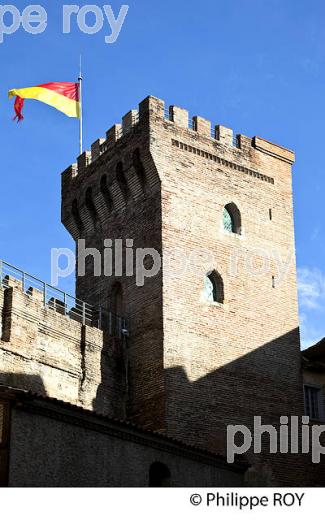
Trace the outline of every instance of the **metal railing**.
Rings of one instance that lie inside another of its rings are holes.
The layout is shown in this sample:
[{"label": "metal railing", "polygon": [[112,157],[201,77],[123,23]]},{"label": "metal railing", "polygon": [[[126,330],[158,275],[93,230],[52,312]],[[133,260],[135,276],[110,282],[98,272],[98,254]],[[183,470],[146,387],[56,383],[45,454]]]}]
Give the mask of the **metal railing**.
[{"label": "metal railing", "polygon": [[233,137],[233,142],[232,140],[233,147],[238,148],[240,148],[240,144],[239,137],[237,134],[234,134]]},{"label": "metal railing", "polygon": [[107,140],[105,140],[100,146],[100,154],[102,154],[108,150],[109,144]]},{"label": "metal railing", "polygon": [[[232,146],[236,148],[239,148],[239,138],[237,134],[233,134],[232,141]],[[211,138],[215,140],[218,140],[216,136],[216,131],[213,127],[211,130]]]},{"label": "metal railing", "polygon": [[168,121],[172,120],[170,118],[170,113],[169,109],[166,109],[165,107],[164,112],[164,119],[166,120],[170,120]]},{"label": "metal railing", "polygon": [[10,278],[19,282],[24,293],[31,297],[37,295],[44,306],[82,324],[94,327],[107,332],[111,336],[120,338],[127,333],[127,324],[125,318],[118,316],[102,306],[95,307],[33,276],[0,259],[0,290],[11,287]]},{"label": "metal railing", "polygon": [[[191,118],[189,118],[188,123],[188,128],[197,131],[197,126],[195,121]],[[232,142],[232,146],[236,148],[239,148],[239,141],[238,136],[236,133],[233,137]],[[164,109],[164,119],[170,121],[172,121],[171,116],[169,109]],[[215,128],[211,128],[211,132],[210,135],[212,139],[217,140],[216,136],[216,132]]]},{"label": "metal railing", "polygon": [[188,124],[189,129],[191,129],[195,131],[197,131],[197,127],[196,123],[193,119],[189,119]]},{"label": "metal railing", "polygon": [[[164,109],[164,119],[169,121],[173,122],[172,115],[169,111],[169,109]],[[195,131],[197,130],[195,121],[191,118],[189,118],[188,121],[188,128],[193,130]]]}]

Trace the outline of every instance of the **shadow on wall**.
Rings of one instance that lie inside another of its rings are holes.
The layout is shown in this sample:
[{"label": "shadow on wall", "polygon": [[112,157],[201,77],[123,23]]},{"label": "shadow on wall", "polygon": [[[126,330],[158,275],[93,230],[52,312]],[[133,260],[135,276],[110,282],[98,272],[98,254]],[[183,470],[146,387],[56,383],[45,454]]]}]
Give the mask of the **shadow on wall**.
[{"label": "shadow on wall", "polygon": [[[274,425],[278,430],[280,416],[292,417],[304,415],[301,361],[299,346],[299,331],[296,329],[244,355],[240,355],[240,349],[236,359],[196,380],[190,381],[183,366],[165,370],[166,392],[166,432],[169,436],[223,455],[227,453],[227,425],[244,425],[254,432],[254,416],[260,416],[262,425]],[[251,451],[244,455],[253,466],[248,473],[247,483],[251,486],[261,485],[272,486],[277,485],[316,486],[324,485],[324,464],[311,464],[311,455],[270,453],[270,440],[267,432],[262,439],[262,454],[255,454]],[[127,363],[122,340],[105,337],[101,357],[102,382],[98,387],[93,406],[98,411],[105,409],[106,414],[121,418],[125,409],[127,382],[125,367]],[[46,391],[41,377],[37,375],[5,373],[0,373],[0,384],[16,388],[28,390],[32,387],[34,392],[46,396]],[[160,465],[151,467],[150,486],[169,486],[168,472]],[[188,349],[187,354],[191,356],[191,367],[208,365],[209,356],[201,351],[195,353],[194,346],[191,354]],[[213,355],[214,363],[221,354],[217,346]],[[232,357],[236,358],[236,349],[232,346]],[[243,438],[235,438],[238,445],[242,444]],[[157,416],[158,425],[160,420],[158,409]]]},{"label": "shadow on wall", "polygon": [[[101,353],[100,372],[101,370],[101,382],[97,390],[96,397],[93,401],[93,409],[101,413],[105,413],[114,417],[125,419],[128,393],[128,359],[127,340],[126,336],[121,334],[122,321],[120,317],[125,315],[125,299],[122,284],[114,280],[109,292],[110,308],[112,313],[110,320],[106,320],[105,326],[103,332],[103,347]],[[108,334],[110,328],[113,335]]]},{"label": "shadow on wall", "polygon": [[[249,424],[255,415],[259,415],[271,423],[278,419],[280,415],[301,415],[303,411],[303,396],[301,359],[299,347],[299,330],[296,329],[260,347],[254,347],[254,339],[248,339],[245,346],[226,345],[219,346],[210,345],[211,352],[195,351],[195,346],[187,353],[189,357],[184,357],[184,365],[165,370],[166,388],[170,397],[167,401],[167,417],[174,433],[179,433],[183,430],[195,440],[208,441],[212,448],[214,441],[214,431],[209,431],[209,425],[223,426],[225,424]],[[214,371],[209,372],[209,359],[215,365],[221,357],[225,358],[227,348],[233,361],[224,364]],[[207,374],[200,378],[195,379],[195,367],[201,368],[207,367]],[[189,366],[186,359],[191,359],[190,372],[191,382],[184,367]],[[251,343],[253,351],[243,355],[243,348],[247,349]],[[199,434],[194,429],[197,424],[202,424]],[[175,422],[171,421],[175,417]]]},{"label": "shadow on wall", "polygon": [[127,375],[127,367],[128,363],[127,356],[126,339],[113,338],[106,332],[103,333],[103,347],[101,351],[100,372],[101,370],[101,382],[97,388],[96,397],[92,403],[93,409],[97,412],[121,419],[126,419],[126,414],[127,388],[128,384]]},{"label": "shadow on wall", "polygon": [[31,390],[35,393],[44,396],[48,396],[44,385],[43,380],[40,376],[36,375],[27,374],[19,373],[0,373],[0,385],[8,386],[9,387],[27,391]]},{"label": "shadow on wall", "polygon": [[[190,381],[183,365],[165,370],[167,399],[167,433],[171,436],[224,455],[227,453],[227,425],[244,425],[254,434],[254,416],[261,416],[261,424],[274,426],[278,429],[281,416],[288,416],[290,425],[292,415],[302,417],[304,410],[301,359],[299,344],[299,329],[297,328],[258,348],[245,355],[241,354],[243,347],[229,346],[215,347],[211,343],[211,349],[215,348],[213,358],[214,364],[219,356],[225,356],[224,349],[231,348],[231,356],[236,359],[196,380]],[[304,456],[293,454],[270,454],[270,438],[267,433],[262,436],[262,455],[255,455],[251,451],[245,456],[253,466],[250,472],[250,485],[323,485],[325,472],[323,464],[311,464],[311,455]],[[212,353],[196,352],[194,346],[191,355],[191,367],[207,365]],[[240,445],[243,441],[242,434],[234,441]],[[184,358],[184,367],[189,365]],[[301,434],[301,419],[299,431]]]}]

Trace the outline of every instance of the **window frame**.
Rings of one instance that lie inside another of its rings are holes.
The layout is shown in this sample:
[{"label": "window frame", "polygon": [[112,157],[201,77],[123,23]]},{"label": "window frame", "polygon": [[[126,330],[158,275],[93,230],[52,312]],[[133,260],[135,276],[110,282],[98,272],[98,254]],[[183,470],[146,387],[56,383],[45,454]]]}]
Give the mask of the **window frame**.
[{"label": "window frame", "polygon": [[[221,223],[222,232],[226,235],[239,237],[243,237],[242,220],[241,213],[238,207],[234,202],[230,202],[223,206]],[[225,225],[225,216],[226,212],[229,217],[231,221],[231,230],[227,229]]]},{"label": "window frame", "polygon": [[[324,394],[322,386],[311,383],[304,383],[304,407],[306,415],[313,421],[325,421],[324,398]],[[317,397],[317,409],[318,415],[311,415],[308,411],[313,413],[313,407],[315,407],[312,401],[312,392],[315,392]]]},{"label": "window frame", "polygon": [[[224,281],[220,273],[214,269],[205,274],[204,281],[204,301],[211,305],[223,306],[225,301],[224,288]],[[208,295],[206,289],[206,283],[208,279],[212,286],[213,299],[208,299]]]},{"label": "window frame", "polygon": [[[233,234],[236,232],[234,232],[235,226],[233,216],[226,206],[223,209],[223,219],[222,224],[223,222],[223,228],[225,232]],[[226,228],[226,220],[229,220],[230,224],[230,230],[227,226]]]}]

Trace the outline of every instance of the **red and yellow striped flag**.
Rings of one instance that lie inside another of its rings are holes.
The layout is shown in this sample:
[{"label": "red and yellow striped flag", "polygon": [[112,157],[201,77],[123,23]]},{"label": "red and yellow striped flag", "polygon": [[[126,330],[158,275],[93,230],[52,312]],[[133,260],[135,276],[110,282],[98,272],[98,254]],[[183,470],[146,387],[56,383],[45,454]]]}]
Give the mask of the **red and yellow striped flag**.
[{"label": "red and yellow striped flag", "polygon": [[21,121],[23,118],[22,111],[25,99],[34,99],[50,105],[70,117],[80,118],[81,112],[79,88],[79,84],[77,83],[61,82],[63,83],[55,82],[28,88],[10,90],[8,94],[10,99],[16,95],[16,98],[14,106],[16,115],[14,119]]}]

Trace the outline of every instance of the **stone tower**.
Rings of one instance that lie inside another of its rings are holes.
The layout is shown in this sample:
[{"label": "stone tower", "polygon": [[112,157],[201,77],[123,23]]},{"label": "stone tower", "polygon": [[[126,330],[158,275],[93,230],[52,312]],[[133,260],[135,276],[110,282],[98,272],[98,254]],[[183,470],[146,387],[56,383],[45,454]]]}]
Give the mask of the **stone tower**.
[{"label": "stone tower", "polygon": [[[278,424],[280,415],[303,415],[292,196],[292,176],[293,152],[258,137],[234,136],[232,130],[220,125],[211,129],[211,122],[197,115],[189,122],[188,111],[174,106],[165,111],[164,101],[149,96],[124,117],[121,125],[116,125],[107,132],[106,138],[97,141],[62,175],[62,221],[75,240],[84,239],[87,248],[96,248],[104,259],[105,240],[112,240],[115,249],[122,246],[123,252],[147,248],[157,251],[162,259],[162,266],[155,276],[147,277],[142,286],[136,284],[136,274],[114,273],[94,272],[92,256],[87,257],[85,276],[77,276],[77,297],[94,305],[114,308],[117,313],[127,318],[127,417],[142,425],[219,452],[225,450],[226,426],[230,423],[251,425],[256,414],[267,424]],[[149,272],[153,265],[148,254],[143,262]]]}]

